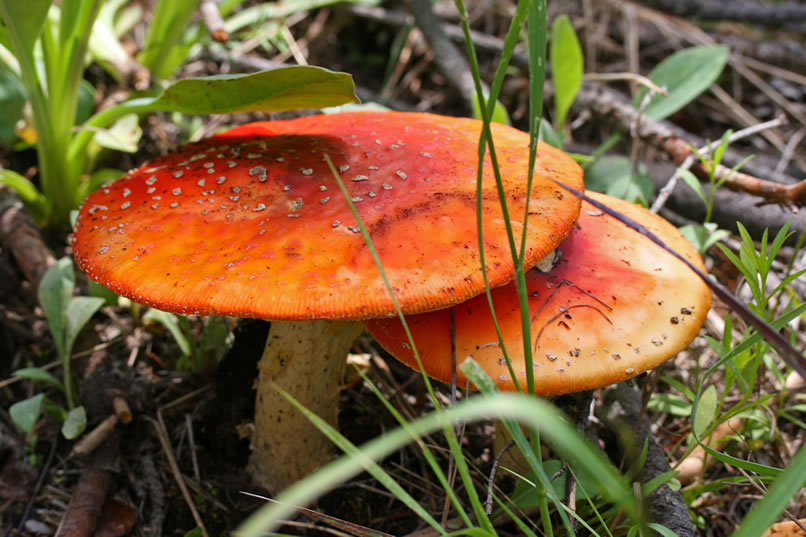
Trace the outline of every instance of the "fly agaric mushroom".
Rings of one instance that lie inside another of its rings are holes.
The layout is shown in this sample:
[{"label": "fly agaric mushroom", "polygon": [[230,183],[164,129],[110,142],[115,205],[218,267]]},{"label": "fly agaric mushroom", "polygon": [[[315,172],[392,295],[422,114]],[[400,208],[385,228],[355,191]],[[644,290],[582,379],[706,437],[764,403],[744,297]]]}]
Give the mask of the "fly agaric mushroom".
[{"label": "fly agaric mushroom", "polygon": [[[482,122],[424,114],[359,112],[244,125],[154,160],[91,195],[83,204],[72,239],[76,260],[89,277],[118,293],[158,309],[184,314],[255,317],[274,321],[260,365],[252,463],[253,477],[269,489],[279,490],[329,460],[331,444],[277,392],[277,385],[331,424],[336,424],[339,388],[347,350],[362,327],[356,320],[393,315],[394,305],[324,156],[332,158],[372,239],[400,305],[405,313],[420,313],[461,302],[483,292],[476,232],[476,184],[477,146]],[[582,171],[569,157],[551,147],[541,146],[528,208],[527,264],[543,258],[569,233],[581,203],[550,180],[582,188]],[[492,125],[513,226],[518,227],[525,210],[529,135],[507,127]],[[482,216],[488,276],[493,285],[505,285],[514,275],[503,219],[489,162],[483,165]]]},{"label": "fly agaric mushroom", "polygon": [[[579,220],[568,238],[558,246],[559,260],[547,273],[534,269],[527,273],[533,354],[534,385],[537,395],[556,395],[603,387],[635,376],[658,365],[687,346],[698,332],[710,307],[711,295],[707,286],[682,263],[646,238],[583,202]],[[503,390],[516,389],[499,345],[486,297],[482,295],[454,307],[456,356],[460,358],[471,356]],[[451,336],[449,311],[441,310],[406,317],[427,375],[448,383],[451,377]],[[526,374],[523,353],[520,307],[515,283],[492,290],[494,308],[519,386],[525,390]],[[589,193],[591,197],[608,205],[649,228],[669,246],[700,267],[704,267],[696,249],[670,224],[658,216],[634,204],[601,194]],[[391,354],[413,368],[418,367],[399,319],[375,319],[368,322],[369,331]],[[467,380],[457,371],[457,383],[462,384]]]}]

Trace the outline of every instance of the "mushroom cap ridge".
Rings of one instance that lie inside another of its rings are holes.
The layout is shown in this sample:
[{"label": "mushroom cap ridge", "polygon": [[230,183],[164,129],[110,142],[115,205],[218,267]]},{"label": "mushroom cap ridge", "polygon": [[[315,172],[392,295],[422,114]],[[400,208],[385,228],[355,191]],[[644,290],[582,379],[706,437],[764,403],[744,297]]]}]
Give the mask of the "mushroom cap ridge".
[{"label": "mushroom cap ridge", "polygon": [[[532,319],[533,363],[536,393],[540,395],[556,395],[601,387],[625,380],[655,367],[687,346],[694,338],[704,322],[711,300],[710,288],[682,263],[643,236],[583,202],[578,223],[567,239],[557,247],[561,258],[551,271],[542,273],[534,269],[527,273],[527,288]],[[471,355],[502,389],[514,390],[515,386],[503,357],[489,311],[486,296],[482,295],[454,307],[457,362]],[[444,382],[450,382],[450,323],[448,309],[406,317],[428,375]],[[518,296],[514,283],[492,290],[494,307],[519,385],[525,390],[526,384]],[[670,223],[641,207],[616,198],[589,192],[590,196],[640,222],[694,264],[705,270],[697,251]],[[416,363],[399,319],[372,319],[366,326],[382,346],[409,366],[416,368]],[[461,386],[466,380],[459,370],[457,381]]]},{"label": "mushroom cap ridge", "polygon": [[[477,149],[480,121],[424,114],[381,112],[356,112],[243,125],[154,160],[90,195],[83,204],[71,240],[77,262],[88,276],[118,293],[158,309],[186,314],[210,314],[273,319],[361,319],[391,315],[395,308],[323,155],[328,153],[338,170],[371,236],[403,311],[413,313],[450,306],[483,292],[484,286],[479,267],[475,206]],[[567,235],[578,215],[580,202],[548,179],[582,188],[582,172],[573,160],[554,148],[540,146],[531,198],[526,263],[536,263]],[[494,124],[493,132],[512,221],[519,238],[524,207],[529,136],[514,129]],[[514,272],[490,164],[485,162],[482,196],[485,245],[489,277],[495,286],[507,283]]]}]

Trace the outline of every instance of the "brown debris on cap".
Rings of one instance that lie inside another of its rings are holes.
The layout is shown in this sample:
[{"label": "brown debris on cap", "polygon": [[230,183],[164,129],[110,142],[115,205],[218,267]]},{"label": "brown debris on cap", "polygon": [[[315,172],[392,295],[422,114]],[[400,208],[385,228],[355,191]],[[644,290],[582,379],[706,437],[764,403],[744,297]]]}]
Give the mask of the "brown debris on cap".
[{"label": "brown debris on cap", "polygon": [[[711,293],[707,286],[683,264],[644,237],[583,202],[579,220],[571,234],[558,248],[560,261],[547,273],[530,270],[527,275],[533,347],[533,364],[536,393],[543,395],[554,395],[601,387],[633,377],[660,364],[687,346],[698,332],[710,307]],[[502,389],[515,390],[514,384],[500,348],[485,295],[454,307],[458,363],[471,355]],[[450,323],[448,309],[406,317],[428,375],[444,382],[451,380]],[[519,303],[515,283],[492,290],[494,307],[519,385],[525,390],[526,382]],[[669,223],[639,206],[601,194],[588,194],[641,223],[662,238],[666,244],[705,270],[696,249]],[[399,319],[370,320],[367,327],[383,347],[406,364],[416,368],[416,363]],[[458,371],[458,385],[467,381]]]},{"label": "brown debris on cap", "polygon": [[[72,239],[76,260],[88,276],[120,294],[163,310],[187,314],[211,314],[276,319],[349,318],[356,319],[390,315],[395,310],[378,271],[323,155],[331,156],[373,240],[400,303],[407,313],[427,311],[458,303],[482,292],[475,213],[477,148],[481,122],[426,114],[356,112],[249,124],[182,148],[178,153],[158,158],[89,196],[82,206]],[[580,202],[547,179],[582,188],[581,170],[568,156],[552,148],[541,145],[530,205],[527,259],[534,264],[567,235],[578,214]],[[494,124],[493,131],[513,224],[518,232],[524,212],[529,135],[514,129]],[[491,167],[484,163],[483,222],[488,271],[494,286],[510,281],[513,269]]]}]

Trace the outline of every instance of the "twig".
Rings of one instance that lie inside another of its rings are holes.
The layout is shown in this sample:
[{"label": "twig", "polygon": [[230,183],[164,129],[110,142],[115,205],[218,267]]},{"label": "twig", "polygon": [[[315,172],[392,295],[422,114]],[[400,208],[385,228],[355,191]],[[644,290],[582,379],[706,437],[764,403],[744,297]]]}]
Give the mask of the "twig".
[{"label": "twig", "polygon": [[79,441],[75,443],[72,449],[72,454],[76,456],[86,455],[92,452],[113,433],[118,422],[118,417],[115,415],[110,415],[99,424],[91,431],[83,436]]},{"label": "twig", "polygon": [[440,18],[434,14],[430,0],[412,0],[411,5],[415,20],[418,27],[434,52],[436,62],[438,67],[459,92],[463,102],[468,110],[472,109],[475,86],[469,64],[457,47],[455,47],[446,34]]},{"label": "twig", "polygon": [[220,13],[215,0],[203,0],[201,4],[200,9],[203,21],[213,39],[218,42],[224,42],[228,40],[229,35],[225,27],[225,23]]},{"label": "twig", "polygon": [[668,96],[668,91],[654,83],[653,81],[646,77],[637,73],[627,72],[616,72],[612,73],[584,73],[583,80],[603,82],[610,81],[629,81],[636,82],[641,85],[646,87],[658,95]]},{"label": "twig", "polygon": [[[695,152],[691,151],[680,164],[678,169],[665,186],[659,191],[656,199],[651,208],[651,211],[657,213],[664,205],[669,196],[674,189],[680,177],[679,169],[689,170],[697,159],[697,152],[701,155],[707,155],[719,145],[721,141],[717,140],[700,148]],[[756,134],[766,129],[773,128],[787,124],[785,116],[781,116],[776,119],[761,123],[742,129],[731,134],[729,138],[730,143]]]}]

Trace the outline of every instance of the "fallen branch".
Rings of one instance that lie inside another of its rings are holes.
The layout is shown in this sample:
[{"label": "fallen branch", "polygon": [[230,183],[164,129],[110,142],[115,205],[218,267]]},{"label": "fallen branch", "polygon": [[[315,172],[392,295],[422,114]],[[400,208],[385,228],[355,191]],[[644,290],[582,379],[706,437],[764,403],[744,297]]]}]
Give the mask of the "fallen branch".
[{"label": "fallen branch", "polygon": [[[605,120],[621,132],[628,133],[633,130],[640,139],[665,152],[676,164],[681,165],[693,154],[692,143],[699,144],[695,137],[664,121],[660,121],[645,117],[639,118],[639,113],[623,95],[604,86],[586,82],[579,93],[577,100],[578,105],[588,109],[595,115]],[[717,165],[715,172],[717,179],[725,179],[724,187],[748,193],[762,198],[762,203],[778,203],[794,208],[806,204],[806,186],[801,182],[794,185],[784,185],[751,175],[752,172],[733,172],[727,166]],[[709,172],[703,163],[697,162],[692,167],[692,171],[700,178],[708,178]],[[632,129],[635,124],[639,125],[637,129]],[[753,169],[748,164],[745,169]]]}]

